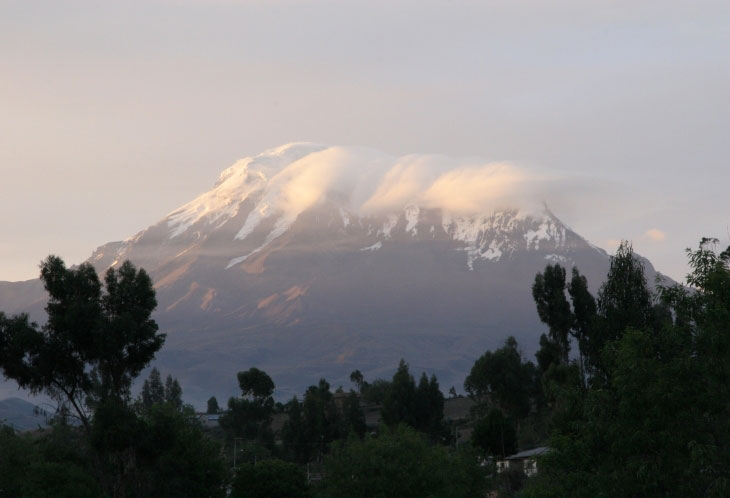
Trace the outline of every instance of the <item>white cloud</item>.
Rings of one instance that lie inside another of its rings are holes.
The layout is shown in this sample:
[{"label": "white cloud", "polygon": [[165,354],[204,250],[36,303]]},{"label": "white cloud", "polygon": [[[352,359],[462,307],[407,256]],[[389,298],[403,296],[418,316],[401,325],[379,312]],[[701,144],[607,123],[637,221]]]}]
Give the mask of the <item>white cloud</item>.
[{"label": "white cloud", "polygon": [[[366,215],[401,210],[410,203],[429,208],[441,208],[453,213],[470,214],[490,212],[497,209],[512,208],[528,212],[540,209],[543,203],[560,197],[567,178],[508,163],[496,163],[464,158],[452,158],[441,155],[410,155],[396,157],[361,147],[329,147],[322,150],[313,150],[293,158],[274,172],[264,189],[263,203],[275,211],[283,212],[288,219],[293,219],[312,205],[329,197],[335,197],[348,203],[352,210]],[[258,157],[284,154],[289,146],[284,146],[265,153]],[[239,161],[240,166],[255,168],[256,158]],[[217,188],[225,188],[224,182]]]}]

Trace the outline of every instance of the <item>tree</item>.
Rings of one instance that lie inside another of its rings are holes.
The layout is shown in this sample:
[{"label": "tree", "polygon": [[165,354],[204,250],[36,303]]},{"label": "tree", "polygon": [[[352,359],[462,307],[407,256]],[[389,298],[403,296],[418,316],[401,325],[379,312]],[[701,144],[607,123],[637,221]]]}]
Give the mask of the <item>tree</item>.
[{"label": "tree", "polygon": [[308,487],[305,473],[298,465],[278,460],[264,460],[255,464],[244,464],[237,469],[231,493],[231,498],[305,498],[309,496]]},{"label": "tree", "polygon": [[660,298],[671,314],[659,314],[651,302],[637,263],[629,260],[630,247],[623,249],[604,287],[599,300],[603,347],[600,352],[601,383],[592,382],[582,401],[581,414],[568,426],[558,427],[550,443],[552,450],[542,461],[538,478],[529,484],[522,497],[628,496],[667,497],[702,496],[712,497],[729,496],[730,486],[730,367],[730,249],[718,254],[709,239],[703,239],[698,250],[688,252],[692,271],[686,281],[693,289],[677,286],[660,289]]},{"label": "tree", "polygon": [[239,372],[237,375],[239,386],[242,392],[242,396],[250,398],[253,401],[264,404],[271,397],[275,386],[271,378],[264,372],[255,367],[253,367],[244,372]]},{"label": "tree", "polygon": [[387,393],[390,388],[391,382],[384,379],[375,379],[372,383],[364,382],[361,390],[361,394],[364,399],[374,404],[382,404],[384,401]]},{"label": "tree", "polygon": [[330,390],[330,384],[322,377],[316,386],[310,386],[306,391],[302,406],[305,438],[312,452],[318,451],[321,457],[326,452],[328,447],[331,442],[343,436],[342,429],[341,416],[335,404],[333,396]]},{"label": "tree", "polygon": [[597,316],[597,306],[596,301],[588,289],[587,279],[579,273],[578,269],[574,267],[572,270],[572,278],[568,287],[568,291],[571,298],[573,309],[573,315],[572,334],[577,340],[579,347],[579,352],[580,370],[582,381],[585,385],[586,380],[585,363],[584,355],[588,347],[588,342],[592,336],[596,326]]},{"label": "tree", "polygon": [[358,395],[352,390],[346,397],[343,405],[342,416],[344,429],[340,432],[344,435],[347,435],[353,433],[361,437],[364,435],[367,429],[364,412],[363,412]]},{"label": "tree", "polygon": [[444,403],[444,397],[436,377],[433,373],[429,380],[424,371],[421,376],[415,395],[413,411],[414,427],[418,430],[427,434],[434,436],[438,435],[443,429]]},{"label": "tree", "polygon": [[382,406],[381,415],[384,422],[391,426],[395,426],[401,423],[406,423],[414,427],[415,423],[413,409],[415,401],[416,386],[413,378],[409,371],[408,366],[402,358],[393,377]]},{"label": "tree", "polygon": [[515,453],[517,449],[517,438],[515,426],[510,420],[506,418],[500,410],[496,409],[491,409],[486,416],[476,421],[474,427],[472,435],[472,444],[478,448],[486,455],[506,457]]},{"label": "tree", "polygon": [[215,396],[212,396],[208,399],[207,404],[207,413],[210,414],[216,414],[220,412],[220,409],[217,400]]},{"label": "tree", "polygon": [[29,322],[27,314],[8,318],[0,314],[0,365],[6,378],[13,379],[22,387],[36,394],[43,393],[61,403],[70,405],[86,430],[90,432],[90,409],[101,401],[111,398],[125,402],[129,400],[131,382],[152,359],[164,342],[165,335],[158,333],[158,326],[150,316],[156,305],[155,293],[150,278],[144,270],[138,270],[127,260],[118,269],[110,268],[102,285],[93,267],[85,263],[74,269],[68,269],[60,258],[50,255],[41,265],[41,279],[50,296],[46,308],[48,320],[42,327]]},{"label": "tree", "polygon": [[101,498],[105,496],[90,471],[90,463],[85,454],[84,444],[77,436],[77,432],[64,425],[55,425],[41,433],[29,434],[16,434],[10,427],[0,426],[0,498],[45,498],[49,497],[70,498]]},{"label": "tree", "polygon": [[165,388],[162,382],[159,370],[155,367],[153,367],[150,373],[149,378],[144,381],[141,396],[142,404],[146,407],[151,407],[152,405],[164,402],[165,398]]},{"label": "tree", "polygon": [[228,411],[221,416],[219,422],[221,426],[226,432],[229,438],[240,437],[265,443],[269,445],[273,444],[273,435],[270,430],[270,426],[274,405],[273,395],[274,384],[271,378],[264,372],[252,366],[249,370],[237,373],[239,385],[242,393],[242,398],[230,398],[228,404]]},{"label": "tree", "polygon": [[600,318],[600,324],[587,341],[588,355],[592,366],[601,370],[601,352],[607,343],[619,339],[629,327],[636,329],[644,329],[649,326],[652,320],[652,295],[647,285],[642,262],[634,255],[632,246],[629,242],[623,241],[617,250],[616,254],[611,258],[610,267],[606,280],[601,287],[598,294],[597,307]]},{"label": "tree", "polygon": [[350,375],[350,381],[356,385],[358,392],[362,393],[363,389],[366,385],[363,374],[358,370],[354,370]]},{"label": "tree", "polygon": [[553,266],[548,265],[542,274],[536,275],[532,290],[540,320],[549,326],[549,338],[557,345],[560,352],[560,361],[564,364],[568,363],[570,344],[569,336],[574,320],[569,303],[565,295],[566,283],[565,269],[557,264]]},{"label": "tree", "polygon": [[417,386],[408,366],[402,358],[399,365],[385,392],[381,412],[383,422],[391,426],[406,424],[433,437],[439,436],[443,429],[443,420],[444,398],[435,375],[430,378],[423,372]]},{"label": "tree", "polygon": [[448,498],[481,496],[485,493],[484,475],[474,455],[460,452],[449,452],[446,448],[430,444],[423,435],[408,427],[403,425],[390,429],[386,426],[380,427],[378,437],[352,438],[337,443],[325,462],[326,477],[317,496],[326,497],[344,497],[355,498],[396,496],[400,498]]},{"label": "tree", "polygon": [[341,413],[336,404],[328,382],[324,379],[320,379],[319,383],[308,388],[301,404],[295,396],[288,404],[286,410],[289,417],[282,430],[282,437],[285,447],[295,460],[302,463],[308,462],[316,457],[320,458],[326,453],[331,442],[344,436],[351,431],[358,433],[364,432],[364,416],[359,407],[359,403],[354,392],[345,398]]},{"label": "tree", "polygon": [[140,396],[139,401],[144,409],[148,409],[155,405],[160,404],[167,403],[179,410],[183,408],[182,389],[177,379],[168,374],[163,385],[160,373],[157,368],[153,368],[150,373],[149,378],[144,381],[143,387]]},{"label": "tree", "polygon": [[177,379],[168,374],[165,384],[165,402],[171,404],[174,408],[178,409],[182,409],[183,404],[182,397],[182,389]]},{"label": "tree", "polygon": [[287,404],[285,408],[288,418],[283,427],[281,435],[283,444],[290,458],[295,461],[301,463],[305,463],[310,460],[314,445],[310,442],[306,431],[303,417],[301,404],[295,395]]},{"label": "tree", "polygon": [[534,366],[530,362],[524,363],[519,351],[517,341],[512,337],[508,337],[503,347],[493,352],[488,351],[476,360],[469,374],[465,380],[464,387],[466,391],[486,408],[497,407],[510,416],[519,421],[530,413]]}]

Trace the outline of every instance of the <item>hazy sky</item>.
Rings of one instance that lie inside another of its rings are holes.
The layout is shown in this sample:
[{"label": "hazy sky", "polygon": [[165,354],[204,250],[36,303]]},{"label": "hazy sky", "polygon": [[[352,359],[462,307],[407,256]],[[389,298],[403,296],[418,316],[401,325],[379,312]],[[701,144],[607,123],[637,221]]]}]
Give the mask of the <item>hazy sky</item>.
[{"label": "hazy sky", "polygon": [[309,140],[327,144],[364,145],[396,155],[418,152],[477,157],[552,171],[575,180],[553,211],[574,229],[600,247],[613,250],[618,239],[627,238],[662,271],[680,279],[686,272],[684,249],[706,234],[728,239],[730,209],[730,1],[474,0],[331,0],[164,0],[86,1],[0,0],[0,281],[36,278],[38,261],[52,252],[75,264],[87,258],[97,245],[131,236],[212,186],[220,171],[240,158],[286,142]]}]

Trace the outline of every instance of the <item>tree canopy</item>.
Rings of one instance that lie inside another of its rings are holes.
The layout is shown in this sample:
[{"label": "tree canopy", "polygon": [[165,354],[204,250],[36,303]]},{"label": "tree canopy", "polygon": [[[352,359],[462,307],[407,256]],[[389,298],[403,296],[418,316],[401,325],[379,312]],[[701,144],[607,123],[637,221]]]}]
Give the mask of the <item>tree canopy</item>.
[{"label": "tree canopy", "polygon": [[49,295],[46,311],[48,316],[46,324],[42,326],[30,322],[26,314],[8,318],[0,313],[0,367],[6,377],[14,380],[22,387],[33,393],[43,393],[60,402],[69,403],[85,427],[89,427],[90,411],[94,404],[109,398],[129,400],[131,382],[151,360],[164,343],[165,335],[158,333],[158,327],[151,315],[157,304],[151,280],[144,270],[138,270],[129,262],[124,262],[118,269],[110,268],[106,273],[103,286],[93,267],[86,263],[70,270],[57,256],[49,256],[41,265],[40,277]]}]

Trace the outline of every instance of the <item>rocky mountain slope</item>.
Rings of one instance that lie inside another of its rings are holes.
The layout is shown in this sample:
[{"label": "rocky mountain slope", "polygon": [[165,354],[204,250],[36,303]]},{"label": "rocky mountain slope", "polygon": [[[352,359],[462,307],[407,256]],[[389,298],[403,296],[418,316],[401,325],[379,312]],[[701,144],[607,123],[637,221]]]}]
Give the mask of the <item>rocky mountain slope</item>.
[{"label": "rocky mountain slope", "polygon": [[[325,376],[333,385],[349,385],[348,374],[357,367],[369,378],[390,375],[402,356],[417,374],[422,370],[436,373],[445,391],[453,384],[459,389],[473,362],[485,349],[498,347],[508,335],[515,335],[530,356],[543,329],[536,317],[530,289],[534,276],[550,262],[579,267],[595,291],[607,272],[610,257],[567,227],[539,200],[517,201],[511,193],[525,194],[526,175],[508,165],[461,165],[427,155],[393,158],[368,149],[292,144],[240,161],[222,172],[214,188],[127,240],[98,247],[88,260],[101,272],[128,259],[149,271],[155,283],[159,303],[156,318],[169,339],[158,357],[158,368],[179,377],[187,398],[201,405],[211,394],[223,399],[235,393],[235,372],[257,365],[273,376],[280,397],[289,397]],[[39,282],[0,283],[0,308],[14,313],[26,309],[42,320],[43,292]],[[652,282],[656,272],[647,260],[647,275]]]}]

